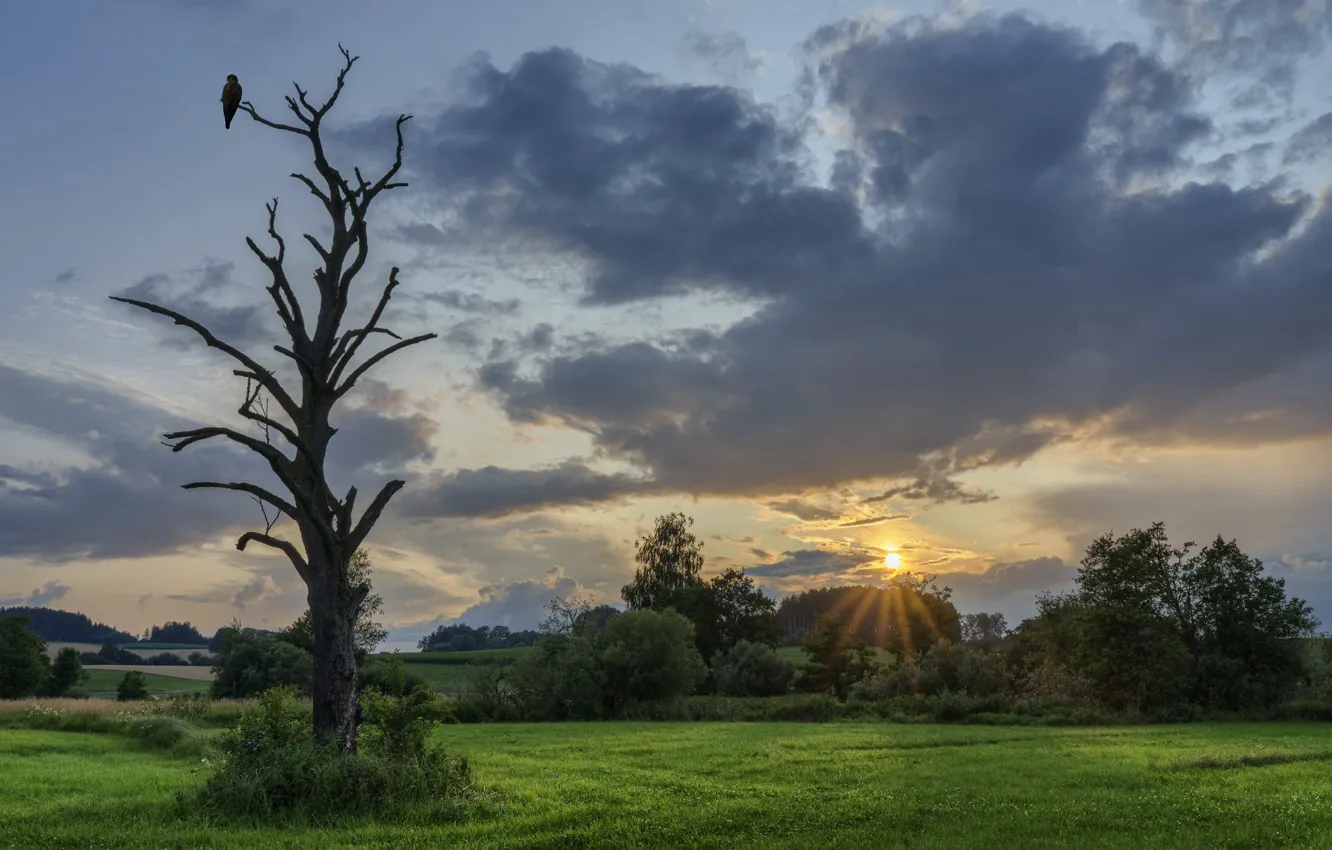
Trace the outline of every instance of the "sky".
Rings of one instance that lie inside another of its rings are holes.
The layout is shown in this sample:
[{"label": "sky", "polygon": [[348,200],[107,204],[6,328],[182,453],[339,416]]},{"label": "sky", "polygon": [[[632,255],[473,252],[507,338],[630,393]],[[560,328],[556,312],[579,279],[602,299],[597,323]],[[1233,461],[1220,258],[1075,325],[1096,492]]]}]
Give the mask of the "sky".
[{"label": "sky", "polygon": [[382,363],[342,402],[328,467],[335,489],[372,493],[391,477],[407,481],[367,541],[392,640],[406,646],[439,623],[535,625],[550,598],[578,593],[614,603],[633,572],[634,541],[671,510],[693,516],[710,572],[742,567],[770,594],[891,579],[898,568],[935,575],[961,610],[1029,617],[1036,593],[1068,589],[1090,540],[1163,521],[1173,543],[1234,539],[1332,623],[1332,155],[1332,11],[1327,0],[1067,0],[866,3],[843,0],[522,0],[306,4],[285,0],[73,0],[10,5],[0,28],[5,193],[0,257],[0,605],[51,604],[136,632],[169,619],[281,627],[306,608],[304,588],[282,554],[234,543],[264,520],[242,493],[178,489],[192,480],[266,480],[253,458],[218,442],[170,452],[161,434],[204,424],[238,425],[244,383],[188,330],[107,297],[142,297],[182,311],[276,368],[282,329],[263,290],[269,274],[244,241],[270,248],[264,204],[276,196],[288,272],[308,299],[316,257],[300,234],[326,234],[322,209],[291,173],[311,170],[308,142],[240,116],[224,130],[218,94],[232,72],[261,116],[282,121],[294,80],[322,103],[342,65],[338,41],[359,57],[323,130],[335,166],[378,173],[392,161],[395,118],[407,113],[403,178],[371,211],[371,256],[352,290],[353,315],[367,316],[394,265],[402,269],[385,324],[400,334],[440,335]]}]

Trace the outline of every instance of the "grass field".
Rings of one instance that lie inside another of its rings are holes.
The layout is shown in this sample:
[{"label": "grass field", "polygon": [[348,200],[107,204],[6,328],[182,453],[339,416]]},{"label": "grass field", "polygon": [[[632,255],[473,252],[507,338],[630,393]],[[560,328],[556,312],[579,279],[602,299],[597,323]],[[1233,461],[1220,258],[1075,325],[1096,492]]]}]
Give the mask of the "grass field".
[{"label": "grass field", "polygon": [[170,798],[200,781],[196,762],[140,751],[120,737],[0,729],[0,847],[319,847],[487,847],[540,848],[624,847],[1121,848],[1332,848],[1332,738],[1325,724],[1249,724],[1063,729],[1018,729],[870,724],[586,724],[449,726],[437,733],[452,749],[469,754],[478,777],[499,795],[500,808],[481,812],[469,823],[428,827],[360,825],[330,831],[215,829],[174,819]]},{"label": "grass field", "polygon": [[202,680],[196,676],[186,677],[164,675],[152,671],[165,669],[161,667],[142,666],[130,667],[89,666],[84,669],[88,675],[87,679],[75,688],[76,692],[96,696],[115,696],[117,687],[124,677],[126,670],[135,669],[145,672],[148,692],[158,694],[176,692],[207,692],[212,678],[208,668],[180,668],[191,672],[200,671],[207,676]]}]

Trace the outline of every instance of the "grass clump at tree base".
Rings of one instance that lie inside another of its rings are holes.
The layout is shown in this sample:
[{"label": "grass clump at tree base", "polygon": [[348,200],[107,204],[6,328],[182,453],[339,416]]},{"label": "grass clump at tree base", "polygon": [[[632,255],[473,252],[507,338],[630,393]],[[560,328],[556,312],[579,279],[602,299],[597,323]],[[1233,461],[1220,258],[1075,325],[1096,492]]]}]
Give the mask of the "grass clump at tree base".
[{"label": "grass clump at tree base", "polygon": [[[442,747],[427,745],[431,733],[449,711],[435,694],[419,691],[386,695],[371,690],[360,695],[365,713],[357,753],[343,754],[336,741],[322,742],[313,735],[309,702],[299,701],[292,687],[267,690],[253,708],[243,713],[236,727],[222,734],[217,744],[218,759],[211,775],[190,801],[189,808],[211,820],[258,824],[269,823],[327,824],[366,818],[451,823],[465,818],[469,801],[477,797],[468,760],[450,757]],[[177,795],[183,804],[187,795]]]}]

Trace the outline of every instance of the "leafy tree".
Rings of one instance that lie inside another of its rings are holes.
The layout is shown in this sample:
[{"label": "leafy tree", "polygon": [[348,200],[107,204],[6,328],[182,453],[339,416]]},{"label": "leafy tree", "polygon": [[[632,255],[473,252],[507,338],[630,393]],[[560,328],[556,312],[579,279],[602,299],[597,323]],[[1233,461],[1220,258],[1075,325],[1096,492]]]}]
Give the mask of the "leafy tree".
[{"label": "leafy tree", "polygon": [[631,610],[645,609],[664,610],[673,600],[676,591],[700,581],[700,573],[703,563],[702,542],[688,530],[694,519],[678,512],[656,518],[655,530],[637,541],[635,561],[639,564],[634,579],[622,589],[622,595]]},{"label": "leafy tree", "polygon": [[[358,664],[365,662],[365,657],[387,638],[387,631],[372,618],[383,613],[383,599],[378,593],[369,593],[363,601],[355,622],[355,644]],[[305,650],[313,655],[314,647],[313,622],[309,608],[291,625],[277,633],[276,638]],[[370,572],[372,565],[368,552],[359,548],[349,561],[350,580],[356,585],[371,586]]]},{"label": "leafy tree", "polygon": [[[253,542],[282,551],[306,586],[311,610],[315,666],[311,730],[321,742],[335,741],[345,753],[355,752],[359,719],[356,710],[356,619],[371,587],[351,580],[350,557],[360,548],[393,496],[406,485],[402,480],[387,481],[357,519],[354,513],[357,490],[353,486],[341,500],[334,492],[325,467],[330,442],[337,430],[329,424],[335,408],[369,369],[395,352],[437,338],[434,332],[403,339],[379,324],[398,282],[398,268],[393,268],[370,316],[362,327],[343,328],[348,308],[355,300],[350,288],[369,256],[368,212],[379,195],[407,184],[396,179],[403,163],[403,125],[411,116],[401,115],[395,124],[396,148],[393,163],[378,179],[363,180],[360,172],[336,168],[328,158],[321,131],[357,58],[339,45],[345,61],[331,95],[321,104],[310,101],[301,87],[286,102],[295,118],[291,125],[264,119],[248,101],[239,107],[259,124],[309,141],[316,176],[292,175],[321,202],[332,230],[326,244],[315,235],[305,234],[322,262],[313,272],[318,305],[298,301],[285,265],[286,244],[276,228],[277,202],[268,205],[268,233],[277,248],[268,254],[249,238],[245,243],[272,276],[268,291],[290,342],[274,347],[299,373],[298,387],[279,379],[279,373],[220,338],[202,324],[178,312],[150,302],[113,295],[113,299],[170,319],[194,331],[207,345],[231,357],[240,366],[233,373],[248,382],[239,414],[259,426],[261,438],[229,427],[201,427],[164,435],[173,452],[216,437],[229,440],[260,456],[281,483],[285,495],[251,483],[192,482],[186,488],[217,488],[243,492],[258,501],[266,523],[262,531],[247,531],[236,540],[239,550]],[[362,345],[383,334],[395,341],[355,366]],[[282,518],[290,519],[300,536],[300,546],[272,532]]]},{"label": "leafy tree", "polygon": [[497,649],[533,645],[540,633],[534,630],[522,630],[514,631],[504,626],[487,626],[473,627],[463,623],[439,626],[429,634],[422,637],[417,644],[422,651],[440,652]]},{"label": "leafy tree", "polygon": [[746,697],[776,696],[787,692],[795,674],[794,664],[779,655],[771,646],[741,639],[724,652],[717,652],[712,663],[712,670],[718,693],[729,696]]},{"label": "leafy tree", "polygon": [[145,674],[140,671],[127,671],[117,687],[117,699],[122,702],[147,700],[149,696]]},{"label": "leafy tree", "polygon": [[106,664],[120,664],[124,665],[144,663],[144,659],[137,654],[120,647],[116,643],[107,642],[99,649],[98,654]]},{"label": "leafy tree", "polygon": [[[525,655],[509,668],[507,679],[508,690],[521,718],[533,720],[591,719],[599,715],[607,705],[607,677],[597,644],[589,633],[552,633],[542,635],[532,652]],[[492,703],[485,707],[493,715],[506,695],[492,680],[489,694],[473,694]],[[497,667],[487,667],[476,670],[476,680],[468,689],[475,692],[478,685],[492,679]]]},{"label": "leafy tree", "polygon": [[169,621],[161,626],[152,626],[146,637],[149,642],[164,643],[197,644],[207,644],[207,640],[190,622]]},{"label": "leafy tree", "polygon": [[997,646],[1004,641],[1008,634],[1008,628],[1005,616],[1001,613],[973,613],[965,614],[960,617],[961,641],[966,644],[989,647]]},{"label": "leafy tree", "polygon": [[1245,556],[1234,540],[1227,542],[1220,536],[1191,557],[1192,541],[1176,548],[1168,543],[1163,523],[1157,522],[1147,530],[1135,529],[1120,538],[1107,533],[1089,545],[1078,574],[1078,596],[1089,609],[1119,612],[1099,615],[1101,623],[1119,622],[1123,642],[1133,642],[1132,623],[1137,623],[1139,642],[1157,648],[1136,647],[1137,654],[1161,651],[1160,641],[1178,641],[1191,660],[1191,698],[1194,702],[1232,709],[1277,703],[1295,686],[1301,676],[1301,655],[1294,639],[1310,635],[1318,624],[1305,600],[1286,597],[1283,579],[1265,575],[1260,559]]},{"label": "leafy tree", "polygon": [[73,647],[63,647],[58,652],[51,670],[51,677],[49,690],[52,696],[65,696],[77,685],[87,678],[77,650]]},{"label": "leafy tree", "polygon": [[707,669],[695,646],[692,623],[678,613],[647,610],[634,610],[611,618],[596,636],[612,709],[629,702],[688,695],[706,677]]},{"label": "leafy tree", "polygon": [[776,618],[776,603],[755,586],[753,580],[741,571],[730,568],[708,580],[689,584],[665,596],[667,605],[688,618],[694,624],[696,644],[701,656],[707,658],[727,651],[741,640],[774,646],[782,634]]},{"label": "leafy tree", "polygon": [[0,699],[14,699],[34,695],[45,684],[52,673],[45,639],[29,628],[30,621],[24,614],[0,615]]},{"label": "leafy tree", "polygon": [[805,688],[814,692],[832,691],[838,699],[844,701],[851,686],[877,672],[879,667],[874,657],[874,651],[864,641],[854,637],[843,617],[819,614],[816,622],[817,632],[805,641],[803,648],[809,660],[805,672]]},{"label": "leafy tree", "polygon": [[287,642],[260,635],[248,629],[235,627],[228,636],[212,667],[215,677],[211,687],[212,696],[216,698],[243,698],[252,697],[272,688],[291,685],[308,694],[312,686],[313,664],[310,653]]}]

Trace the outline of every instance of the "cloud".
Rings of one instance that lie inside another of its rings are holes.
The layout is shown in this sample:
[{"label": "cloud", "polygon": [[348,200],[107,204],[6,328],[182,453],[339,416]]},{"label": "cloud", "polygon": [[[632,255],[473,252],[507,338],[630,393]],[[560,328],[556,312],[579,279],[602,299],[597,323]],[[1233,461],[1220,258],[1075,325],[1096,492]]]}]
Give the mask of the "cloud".
[{"label": "cloud", "polygon": [[750,52],[744,38],[734,31],[707,33],[697,28],[689,28],[683,39],[682,46],[687,54],[700,60],[718,75],[728,78],[738,78],[760,71],[764,64],[763,58]]},{"label": "cloud", "polygon": [[66,596],[73,589],[58,580],[52,580],[45,583],[42,587],[35,589],[25,597],[23,596],[0,599],[0,607],[39,607],[48,606]]},{"label": "cloud", "polygon": [[534,629],[546,615],[545,607],[552,599],[569,597],[581,591],[578,582],[564,575],[560,568],[552,568],[539,580],[504,581],[480,588],[480,601],[463,611],[455,620],[476,627],[487,625],[502,625],[514,629]]},{"label": "cloud", "polygon": [[1327,157],[1332,144],[1332,112],[1328,112],[1308,124],[1295,133],[1286,145],[1283,160],[1287,165],[1298,163],[1313,163],[1321,157]]},{"label": "cloud", "polygon": [[401,511],[407,517],[499,517],[554,506],[598,503],[652,491],[639,479],[627,475],[598,473],[579,460],[570,460],[556,466],[536,469],[518,470],[489,466],[424,477],[412,490],[402,496]]},{"label": "cloud", "polygon": [[281,594],[281,590],[272,577],[267,575],[259,575],[236,590],[232,597],[232,604],[238,609],[244,611],[247,607],[264,601]]},{"label": "cloud", "polygon": [[77,267],[72,267],[57,274],[54,278],[54,283],[63,285],[73,282],[77,276]]},{"label": "cloud", "polygon": [[513,315],[519,311],[521,304],[517,298],[511,298],[500,301],[489,299],[477,293],[469,293],[458,290],[447,290],[440,292],[426,292],[419,297],[429,302],[436,303],[457,311],[487,315]]},{"label": "cloud", "polygon": [[1210,74],[1240,74],[1250,82],[1241,92],[1241,103],[1265,100],[1272,94],[1288,98],[1292,91],[1297,67],[1304,58],[1322,52],[1332,31],[1332,6],[1325,0],[1137,0],[1137,8],[1154,25],[1158,37],[1175,47],[1183,64],[1199,78]]},{"label": "cloud", "polygon": [[[192,285],[182,286],[165,273],[155,273],[115,293],[117,296],[150,302],[171,309],[199,322],[221,339],[239,347],[272,341],[275,332],[269,327],[268,310],[254,304],[228,307],[217,305],[217,298],[239,290],[232,278],[235,263],[206,260],[200,268],[187,270],[185,276],[193,279]],[[203,346],[194,332],[160,321],[156,324],[162,332],[171,334],[162,338],[162,345],[179,349],[189,349]],[[140,308],[126,308],[141,314]]]},{"label": "cloud", "polygon": [[784,551],[779,559],[770,563],[757,564],[746,568],[746,574],[756,577],[774,578],[779,579],[799,577],[847,577],[869,561],[863,552],[840,552],[817,549]]},{"label": "cloud", "polygon": [[[638,466],[648,483],[578,474],[578,501],[617,498],[635,489],[761,497],[886,479],[899,499],[981,501],[952,477],[973,469],[1019,463],[1054,444],[1107,433],[1146,443],[1189,439],[1254,443],[1327,432],[1332,425],[1313,363],[1328,350],[1332,331],[1317,319],[1332,307],[1331,207],[1319,209],[1279,178],[1243,187],[1186,179],[1194,147],[1214,132],[1189,76],[1130,43],[1098,46],[1077,30],[984,13],[958,23],[920,17],[890,25],[844,22],[809,38],[808,90],[842,129],[827,138],[841,147],[831,180],[814,174],[808,122],[789,122],[739,88],[672,84],[627,65],[600,64],[563,49],[525,54],[507,71],[481,59],[468,68],[462,97],[412,132],[412,175],[430,210],[457,230],[540,262],[559,253],[587,263],[585,303],[620,305],[687,293],[716,293],[751,303],[755,312],[695,348],[659,341],[601,342],[574,351],[498,352],[477,375],[513,422],[564,426],[590,435],[599,455]],[[489,470],[491,483],[508,482],[510,473]],[[545,496],[508,504],[551,505]],[[1251,418],[1276,403],[1280,414]]]},{"label": "cloud", "polygon": [[[205,491],[179,492],[179,485],[193,481],[249,481],[282,493],[282,486],[257,456],[217,439],[174,453],[161,444],[161,434],[202,425],[87,377],[49,377],[0,363],[0,427],[32,429],[86,456],[86,460],[61,471],[0,465],[0,556],[23,556],[52,561],[136,557],[186,551],[223,533],[256,526],[262,520],[254,503],[240,493]],[[335,422],[342,430],[332,442],[328,458],[329,480],[347,485],[355,477],[364,489],[369,479],[400,470],[412,461],[434,457],[429,442],[437,426],[420,413],[405,413],[391,388],[370,382],[360,406],[348,406]],[[390,416],[373,410],[376,400],[389,406]]]}]

